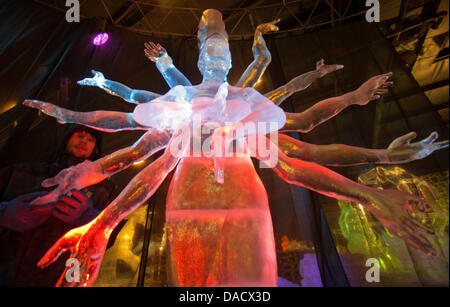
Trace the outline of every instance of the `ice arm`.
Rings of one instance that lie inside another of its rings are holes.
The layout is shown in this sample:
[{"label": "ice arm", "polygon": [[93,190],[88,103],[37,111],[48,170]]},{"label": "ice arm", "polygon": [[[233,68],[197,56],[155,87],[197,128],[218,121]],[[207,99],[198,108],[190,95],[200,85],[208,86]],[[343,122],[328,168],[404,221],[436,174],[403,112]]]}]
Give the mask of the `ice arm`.
[{"label": "ice arm", "polygon": [[286,84],[264,95],[272,101],[277,105],[279,105],[286,99],[296,92],[301,91],[305,89],[311,85],[317,79],[321,78],[327,74],[343,68],[343,65],[325,65],[323,59],[316,63],[316,70],[310,71],[296,77],[291,80]]},{"label": "ice arm", "polygon": [[392,73],[385,74],[373,77],[367,81],[356,90],[337,97],[330,98],[319,102],[303,112],[299,113],[286,113],[286,125],[280,130],[285,131],[290,131],[309,132],[317,126],[335,116],[348,107],[352,105],[366,105],[371,101],[379,98],[388,91],[386,88],[394,83],[386,81],[391,77]]},{"label": "ice arm", "polygon": [[120,150],[101,159],[97,160],[101,174],[105,178],[109,177],[127,168],[133,164],[144,160],[151,156],[158,151],[166,147],[169,142],[171,136],[168,131],[154,128],[144,134],[136,143],[129,147]]},{"label": "ice arm", "polygon": [[323,145],[316,145],[303,142],[282,134],[278,134],[278,148],[285,154],[290,157],[323,165],[336,166],[347,166],[373,163],[376,164],[398,164],[405,163],[424,158],[431,154],[434,151],[448,147],[448,141],[436,142],[438,135],[435,131],[427,138],[418,142],[410,143],[413,138],[417,135],[413,132],[395,139],[386,149],[370,149],[339,144]]},{"label": "ice arm", "polygon": [[346,166],[370,163],[381,163],[381,161],[387,161],[388,159],[386,150],[369,149],[338,144],[324,145],[318,145],[306,143],[279,133],[278,138],[278,147],[283,153],[290,157],[323,165],[338,166]]},{"label": "ice arm", "polygon": [[139,90],[132,89],[118,82],[105,79],[102,73],[92,70],[92,73],[95,75],[91,78],[86,78],[77,82],[78,84],[83,85],[92,86],[96,86],[102,89],[108,93],[112,95],[117,96],[121,98],[130,103],[136,104],[148,102],[162,95],[160,95],[149,91]]},{"label": "ice arm", "polygon": [[172,88],[178,85],[188,86],[192,86],[191,82],[175,67],[171,58],[167,53],[165,49],[160,44],[156,45],[152,42],[143,44],[146,46],[144,51],[147,58],[156,63],[158,69],[166,81],[170,88]]},{"label": "ice arm", "polygon": [[121,98],[130,103],[138,104],[141,103],[145,103],[150,101],[162,95],[160,95],[149,91],[139,90],[130,89],[130,88],[118,82],[107,80],[105,80],[105,83],[99,87],[103,89],[110,94]]},{"label": "ice arm", "polygon": [[255,32],[252,50],[253,50],[254,60],[247,68],[235,86],[238,87],[254,87],[255,85],[264,73],[271,61],[271,56],[270,52],[267,47],[264,39],[262,35],[271,31],[278,31],[278,27],[274,25],[280,21],[278,19],[271,22],[259,25]]},{"label": "ice arm", "polygon": [[26,100],[22,103],[29,107],[38,109],[44,113],[57,119],[58,122],[62,124],[71,123],[81,124],[97,130],[108,132],[114,132],[126,130],[145,130],[149,127],[144,127],[133,120],[132,113],[127,113],[111,111],[103,111],[81,112],[73,111],[54,105],[50,103],[37,100]]},{"label": "ice arm", "polygon": [[152,129],[143,135],[136,143],[131,146],[118,151],[93,162],[87,160],[77,165],[63,170],[54,177],[47,179],[42,182],[42,186],[46,188],[56,186],[56,188],[46,195],[32,202],[38,204],[56,201],[59,197],[68,193],[74,189],[78,190],[88,186],[96,184],[113,175],[127,168],[136,162],[144,160],[165,147],[169,141],[170,135],[167,131],[156,129]]},{"label": "ice arm", "polygon": [[148,166],[133,179],[124,190],[106,209],[101,215],[98,222],[104,224],[110,232],[116,227],[119,222],[149,198],[156,190],[165,178],[169,172],[171,172],[180,159],[180,156],[172,154],[170,145],[169,143],[163,155],[154,162]]},{"label": "ice arm", "polygon": [[128,215],[150,198],[168,174],[177,164],[180,158],[171,154],[170,143],[162,156],[139,173],[127,186],[115,200],[92,221],[86,225],[72,230],[67,233],[50,248],[38,264],[41,268],[49,265],[55,261],[64,251],[71,251],[71,257],[78,260],[80,265],[80,281],[75,281],[65,279],[68,268],[64,271],[56,286],[90,286],[95,280],[98,274],[103,256],[107,245],[108,240],[114,228]]},{"label": "ice arm", "polygon": [[327,99],[319,102],[303,112],[299,113],[290,113],[286,112],[286,124],[279,130],[284,131],[290,131],[309,132],[322,123],[330,119],[352,104],[353,96],[353,92],[340,96]]},{"label": "ice arm", "polygon": [[352,181],[320,165],[288,157],[278,150],[273,143],[266,139],[270,154],[260,154],[260,149],[255,147],[250,148],[251,154],[261,161],[269,161],[270,165],[281,178],[289,183],[305,187],[321,194],[334,198],[351,201],[360,204],[365,207],[393,234],[399,237],[412,246],[426,253],[436,253],[433,247],[424,234],[434,231],[420,222],[429,208],[423,200],[418,197],[396,190],[380,190],[362,185]]}]

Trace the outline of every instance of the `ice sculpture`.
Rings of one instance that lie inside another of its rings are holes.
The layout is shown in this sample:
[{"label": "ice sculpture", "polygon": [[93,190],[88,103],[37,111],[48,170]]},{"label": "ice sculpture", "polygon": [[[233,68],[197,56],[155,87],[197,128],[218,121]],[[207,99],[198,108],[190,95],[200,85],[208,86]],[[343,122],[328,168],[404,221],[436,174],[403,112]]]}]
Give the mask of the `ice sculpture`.
[{"label": "ice sculpture", "polygon": [[[64,272],[56,285],[62,286],[91,285],[97,276],[109,236],[118,223],[153,194],[170,171],[176,168],[167,199],[166,212],[169,266],[169,283],[174,286],[276,286],[277,274],[275,249],[271,219],[266,192],[251,163],[250,155],[265,162],[287,182],[303,186],[328,196],[359,203],[367,208],[392,233],[426,253],[433,253],[433,247],[423,235],[428,229],[419,222],[429,207],[419,197],[395,190],[383,191],[356,183],[319,164],[340,165],[375,162],[384,163],[405,162],[426,156],[439,149],[448,146],[448,142],[435,143],[437,135],[410,145],[411,136],[398,138],[385,152],[342,145],[317,146],[305,144],[280,134],[280,149],[275,139],[266,137],[269,133],[276,136],[278,130],[308,131],[353,104],[364,105],[384,94],[390,84],[391,73],[373,77],[356,90],[341,96],[328,99],[299,114],[284,113],[277,105],[296,91],[304,89],[316,79],[343,67],[339,65],[326,65],[319,60],[316,70],[297,77],[284,86],[264,96],[251,88],[261,76],[270,61],[270,56],[262,36],[266,31],[276,30],[275,21],[258,27],[255,36],[253,52],[255,59],[242,76],[237,87],[228,85],[227,76],[231,63],[228,39],[221,13],[215,10],[205,10],[199,25],[198,34],[200,51],[198,66],[203,78],[202,84],[194,86],[175,67],[163,48],[153,44],[146,45],[146,55],[154,61],[172,89],[163,96],[145,91],[133,90],[119,83],[105,79],[102,74],[94,72],[94,77],[82,80],[80,84],[97,86],[132,103],[138,104],[133,113],[99,111],[83,113],[70,111],[45,102],[27,99],[23,104],[39,109],[63,123],[76,122],[101,130],[111,132],[128,129],[138,129],[147,131],[134,145],[92,162],[86,162],[62,171],[58,175],[43,182],[45,187],[58,186],[52,193],[36,201],[43,204],[75,189],[96,183],[165,148],[163,155],[136,175],[118,197],[90,223],[70,231],[55,243],[37,265],[43,267],[48,266],[67,250],[80,262],[80,283],[66,281]],[[243,149],[242,155],[226,156],[237,151]],[[263,127],[257,130],[248,129],[252,126]]]},{"label": "ice sculpture", "polygon": [[[345,201],[339,200],[338,204],[340,209],[339,226],[335,231],[346,240],[340,242],[341,256],[352,262],[353,267],[361,259],[375,258],[379,260],[384,286],[399,285],[398,277],[389,277],[402,275],[401,285],[417,283],[417,278],[426,285],[439,285],[448,280],[447,268],[448,264],[448,193],[441,194],[433,185],[437,183],[416,176],[402,168],[395,166],[377,166],[365,172],[358,177],[358,182],[380,189],[394,188],[423,197],[432,208],[432,212],[427,215],[427,220],[422,222],[433,228],[435,235],[426,235],[433,243],[440,259],[428,259],[422,255],[408,252],[401,241],[394,237],[377,222],[364,207]],[[359,273],[364,275],[365,269],[361,268]],[[434,173],[432,178],[436,178]]]}]

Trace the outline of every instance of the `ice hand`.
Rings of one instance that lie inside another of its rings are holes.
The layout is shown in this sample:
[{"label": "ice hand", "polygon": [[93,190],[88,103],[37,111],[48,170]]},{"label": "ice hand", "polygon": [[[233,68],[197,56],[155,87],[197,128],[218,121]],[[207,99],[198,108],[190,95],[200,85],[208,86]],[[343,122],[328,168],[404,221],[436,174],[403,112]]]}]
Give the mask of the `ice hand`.
[{"label": "ice hand", "polygon": [[47,188],[57,186],[56,188],[46,195],[34,200],[31,204],[39,204],[49,202],[55,202],[62,196],[68,194],[74,189],[79,190],[90,185],[96,184],[105,178],[100,169],[100,166],[94,162],[87,160],[86,161],[61,171],[55,177],[44,180],[41,184],[42,187]]},{"label": "ice hand", "polygon": [[273,21],[271,21],[271,22],[258,25],[256,29],[256,34],[259,35],[263,35],[269,32],[277,31],[280,29],[274,24],[277,24],[280,20],[281,19],[277,19]]},{"label": "ice hand", "polygon": [[76,82],[80,85],[95,86],[101,87],[104,83],[106,79],[105,79],[103,74],[94,70],[92,70],[92,72],[94,75],[94,76],[90,78],[86,78]]},{"label": "ice hand", "polygon": [[428,234],[435,234],[431,226],[427,213],[431,211],[427,203],[419,197],[397,190],[378,190],[375,195],[371,200],[371,204],[368,208],[371,213],[388,229],[390,233],[402,239],[409,245],[424,253],[431,255],[436,255],[436,251],[429,239],[427,237]]},{"label": "ice hand", "polygon": [[103,256],[106,248],[109,237],[109,233],[97,225],[97,219],[94,219],[92,222],[81,227],[72,230],[68,232],[61,238],[50,248],[39,262],[38,265],[41,268],[45,268],[57,260],[61,254],[67,251],[71,253],[70,258],[75,260],[79,271],[75,271],[68,265],[55,286],[90,286],[95,280],[98,274]]},{"label": "ice hand", "polygon": [[388,149],[388,155],[390,162],[404,163],[424,158],[426,157],[435,151],[446,148],[450,145],[448,140],[439,142],[435,142],[439,136],[437,132],[433,132],[426,138],[420,141],[413,143],[410,142],[418,135],[414,132],[412,132],[395,139],[389,146]]},{"label": "ice hand", "polygon": [[39,110],[43,113],[50,116],[55,118],[60,124],[70,123],[69,116],[69,111],[50,103],[45,102],[37,100],[25,100],[21,103],[28,107],[34,108]]},{"label": "ice hand", "polygon": [[[70,171],[70,167],[69,169],[65,169],[60,172],[57,176],[44,180],[40,185],[45,188],[49,188],[57,185],[56,189],[53,190],[47,194],[41,197],[35,199],[30,203],[33,205],[39,205],[52,202],[56,202],[60,197],[68,192],[67,189],[68,183],[64,182],[62,178],[67,177]],[[57,182],[61,179],[61,183]]]},{"label": "ice hand", "polygon": [[325,65],[323,58],[316,63],[316,70],[320,73],[320,77],[322,77],[330,73],[341,69],[344,68],[344,65],[337,64],[329,65]]},{"label": "ice hand", "polygon": [[373,77],[360,86],[355,92],[355,98],[353,102],[355,104],[361,105],[365,105],[369,103],[369,102],[373,100],[380,99],[382,95],[388,92],[388,87],[394,84],[392,81],[388,81],[391,76],[392,76],[392,72],[376,76]]},{"label": "ice hand", "polygon": [[152,42],[147,42],[144,44],[145,48],[144,52],[146,57],[152,61],[155,62],[167,53],[165,49],[159,43],[156,45]]}]

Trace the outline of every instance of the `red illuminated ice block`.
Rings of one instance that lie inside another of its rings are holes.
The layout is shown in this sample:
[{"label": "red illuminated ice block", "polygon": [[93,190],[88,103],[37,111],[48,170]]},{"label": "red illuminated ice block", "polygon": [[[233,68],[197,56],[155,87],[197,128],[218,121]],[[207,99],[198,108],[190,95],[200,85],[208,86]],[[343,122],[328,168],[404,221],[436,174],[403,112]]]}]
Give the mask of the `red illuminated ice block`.
[{"label": "red illuminated ice block", "polygon": [[277,276],[277,265],[271,216],[269,211],[267,194],[262,183],[257,175],[249,158],[224,158],[225,180],[223,184],[217,182],[214,175],[214,164],[212,159],[204,158],[185,158],[178,167],[171,184],[167,199],[166,220],[168,239],[168,278],[171,286],[276,286]]}]

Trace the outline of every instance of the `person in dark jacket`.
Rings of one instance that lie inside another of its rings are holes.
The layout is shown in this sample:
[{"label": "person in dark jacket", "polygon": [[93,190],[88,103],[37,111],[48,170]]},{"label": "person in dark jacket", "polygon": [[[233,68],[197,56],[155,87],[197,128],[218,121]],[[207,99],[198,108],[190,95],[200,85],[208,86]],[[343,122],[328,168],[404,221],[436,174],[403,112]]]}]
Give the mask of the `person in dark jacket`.
[{"label": "person in dark jacket", "polygon": [[40,185],[44,179],[53,177],[63,169],[81,163],[87,159],[94,160],[100,156],[100,147],[101,135],[96,131],[84,126],[76,126],[68,132],[56,154],[56,158],[51,162],[43,163],[25,163],[13,165],[0,170],[0,286],[54,286],[64,270],[68,256],[61,258],[50,266],[41,270],[36,264],[45,253],[60,237],[73,228],[81,226],[87,223],[97,216],[117,195],[114,184],[108,180],[81,190],[73,190],[70,195],[62,196],[57,202],[43,205],[30,205],[32,200],[49,192]]}]

